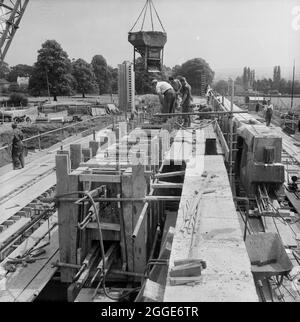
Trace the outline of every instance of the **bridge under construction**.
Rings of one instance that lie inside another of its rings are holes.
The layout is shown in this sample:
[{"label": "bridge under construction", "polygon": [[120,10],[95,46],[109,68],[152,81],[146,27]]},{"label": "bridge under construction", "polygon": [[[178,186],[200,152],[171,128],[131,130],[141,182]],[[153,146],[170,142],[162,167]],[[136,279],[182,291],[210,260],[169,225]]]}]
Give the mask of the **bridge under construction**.
[{"label": "bridge under construction", "polygon": [[[202,95],[194,98],[193,110],[187,113],[155,113],[148,107],[136,109],[135,92],[135,54],[141,55],[147,73],[159,73],[163,68],[163,53],[167,36],[152,0],[147,1],[127,38],[134,50],[133,63],[127,61],[119,65],[119,113],[95,117],[109,119],[108,123],[82,132],[61,141],[52,147],[29,154],[25,168],[15,171],[0,171],[0,302],[66,301],[71,302],[219,302],[291,302],[300,300],[300,196],[298,187],[300,168],[300,146],[296,136],[285,134],[281,128],[273,124],[267,127],[259,115],[233,103],[233,84],[230,98],[211,91],[208,99]],[[8,18],[0,36],[0,66],[3,61],[29,1],[12,0],[9,5],[0,0],[0,8]],[[140,31],[133,31],[139,19],[147,14],[151,13],[152,31],[143,31],[144,19]],[[152,13],[155,13],[163,31],[154,30]],[[191,126],[183,126],[182,117],[191,117]],[[8,145],[0,149],[8,151]],[[41,140],[40,133],[35,139]]]}]

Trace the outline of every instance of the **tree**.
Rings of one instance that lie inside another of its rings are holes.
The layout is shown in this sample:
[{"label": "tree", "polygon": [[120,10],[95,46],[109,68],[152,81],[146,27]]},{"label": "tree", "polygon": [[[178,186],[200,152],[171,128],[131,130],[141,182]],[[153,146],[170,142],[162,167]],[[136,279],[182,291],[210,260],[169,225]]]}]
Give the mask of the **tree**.
[{"label": "tree", "polygon": [[279,90],[280,83],[281,77],[281,70],[280,66],[275,66],[273,70],[273,81],[272,88],[278,90]]},{"label": "tree", "polygon": [[148,93],[153,92],[151,81],[155,78],[156,78],[160,79],[160,75],[157,73],[151,73],[151,77],[149,72],[145,69],[144,60],[141,56],[136,59],[135,66],[135,89],[138,95],[139,94],[144,94]]},{"label": "tree", "polygon": [[280,78],[279,86],[278,88],[279,92],[283,94],[287,94],[289,91],[287,87],[287,82],[286,80],[282,78],[281,80]]},{"label": "tree", "polygon": [[182,64],[180,68],[176,68],[176,76],[180,75],[186,77],[189,84],[191,85],[193,93],[203,92],[207,85],[212,83],[214,77],[214,73],[207,62],[201,58],[194,58]]},{"label": "tree", "polygon": [[241,76],[237,76],[239,77],[236,77],[235,82],[235,84],[243,86],[243,78]]},{"label": "tree", "polygon": [[217,92],[222,95],[226,95],[228,91],[228,82],[224,80],[219,80],[218,83],[217,81],[213,87],[216,91]]},{"label": "tree", "polygon": [[0,79],[5,79],[7,80],[8,75],[10,71],[9,65],[5,62],[4,61],[0,67]]},{"label": "tree", "polygon": [[109,75],[110,75],[111,92],[112,93],[117,93],[118,91],[118,68],[114,68],[110,66],[108,66]]},{"label": "tree", "polygon": [[97,87],[95,76],[92,68],[91,65],[82,59],[79,59],[72,63],[72,74],[76,81],[76,87],[77,91],[81,93],[83,98],[85,98],[85,94],[88,93],[94,93]]},{"label": "tree", "polygon": [[27,97],[23,94],[19,93],[12,93],[9,98],[8,103],[9,106],[22,106],[26,107],[28,105],[28,101]]},{"label": "tree", "polygon": [[28,65],[20,64],[13,67],[12,66],[8,75],[7,80],[11,82],[17,82],[17,78],[20,77],[29,77],[32,75],[33,71],[33,67]]},{"label": "tree", "polygon": [[95,75],[99,90],[99,95],[109,92],[111,87],[110,79],[109,70],[106,60],[102,55],[95,55],[92,60],[91,64]]},{"label": "tree", "polygon": [[172,69],[172,74],[175,75],[179,75],[179,73],[181,66],[179,65],[175,65]]},{"label": "tree", "polygon": [[48,40],[42,44],[42,48],[38,52],[38,57],[33,70],[32,76],[29,83],[29,89],[33,96],[34,94],[47,92],[48,84],[51,95],[53,95],[55,101],[57,101],[57,95],[71,95],[75,82],[73,77],[71,74],[71,63],[66,52],[62,48],[60,44],[54,40]]}]

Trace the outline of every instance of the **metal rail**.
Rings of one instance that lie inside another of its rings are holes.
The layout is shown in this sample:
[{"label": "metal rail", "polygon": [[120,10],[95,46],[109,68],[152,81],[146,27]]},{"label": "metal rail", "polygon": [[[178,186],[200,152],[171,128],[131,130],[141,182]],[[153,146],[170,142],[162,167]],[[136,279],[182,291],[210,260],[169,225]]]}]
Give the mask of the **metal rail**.
[{"label": "metal rail", "polygon": [[157,116],[158,117],[162,117],[160,116],[167,117],[183,116],[188,115],[198,115],[203,116],[208,115],[206,116],[213,115],[220,115],[237,114],[241,114],[245,113],[248,114],[248,111],[213,111],[209,112],[196,112],[178,113],[161,113],[153,114],[153,117]]},{"label": "metal rail", "polygon": [[[40,140],[43,136],[47,136],[47,135],[62,131],[69,128],[74,127],[75,127],[78,125],[80,125],[91,121],[96,120],[100,118],[112,118],[112,116],[106,115],[100,115],[102,116],[98,116],[91,118],[90,119],[78,122],[65,126],[52,130],[45,132],[39,134],[25,139],[24,138],[23,142],[27,142],[31,140],[38,139]],[[4,150],[11,146],[13,144],[8,144],[0,148],[0,151]],[[86,131],[90,130],[90,129],[80,132],[82,133]]]}]

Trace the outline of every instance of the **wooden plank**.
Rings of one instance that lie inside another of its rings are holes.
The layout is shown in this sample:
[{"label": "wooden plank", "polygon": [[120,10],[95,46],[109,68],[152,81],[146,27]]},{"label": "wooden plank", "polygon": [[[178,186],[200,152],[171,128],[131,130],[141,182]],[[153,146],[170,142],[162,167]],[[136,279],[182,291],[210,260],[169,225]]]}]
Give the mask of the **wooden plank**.
[{"label": "wooden plank", "polygon": [[[165,286],[166,284],[166,280],[168,272],[168,266],[167,264],[165,265],[154,265],[151,270],[149,275],[149,279],[160,284],[160,285]],[[158,259],[161,260],[168,260],[170,256],[172,246],[172,242],[174,237],[174,233],[175,229],[171,226],[168,231],[167,235],[161,248],[160,253]]]},{"label": "wooden plank", "polygon": [[221,130],[218,123],[216,121],[215,123],[215,130],[220,143],[225,155],[225,160],[227,161],[229,157],[229,149],[227,143]]},{"label": "wooden plank", "polygon": [[71,169],[77,169],[82,161],[83,157],[82,156],[82,148],[81,144],[71,144],[70,147],[70,153]]},{"label": "wooden plank", "polygon": [[[5,276],[5,289],[0,291],[0,302],[8,302],[31,301],[36,297],[53,275],[57,268],[50,269],[51,263],[56,258],[55,256],[58,252],[58,228],[56,227],[50,232],[51,238],[50,245],[45,247],[46,253],[42,256],[44,259],[37,260],[36,262],[29,264],[25,267],[18,265],[16,271]],[[19,246],[17,247],[15,251],[10,254],[10,258],[15,258],[18,256],[23,254],[26,250],[30,249],[39,238],[44,235],[48,228],[48,222],[45,222],[26,240]],[[57,222],[57,213],[56,213],[49,218],[50,227]],[[44,238],[37,247],[48,241],[47,237]],[[3,268],[8,259],[7,257],[1,264]]]},{"label": "wooden plank", "polygon": [[[120,224],[110,223],[103,223],[103,221],[100,225],[102,230],[105,230],[116,231],[120,232]],[[98,229],[98,224],[96,222],[92,222],[87,225],[88,230],[89,229]]]},{"label": "wooden plank", "polygon": [[92,153],[92,157],[96,156],[97,154],[98,148],[99,150],[100,143],[97,141],[90,141],[89,144],[89,148],[91,149]]},{"label": "wooden plank", "polygon": [[154,189],[182,189],[183,185],[184,184],[178,183],[165,183],[159,182],[157,183],[151,184],[151,188]]},{"label": "wooden plank", "polygon": [[57,268],[52,265],[53,262],[57,262],[59,259],[59,251],[57,250],[58,251],[54,253],[53,257],[49,258],[49,260],[43,268],[23,291],[18,297],[18,302],[33,302],[41,292],[57,271]]},{"label": "wooden plank", "polygon": [[24,225],[30,221],[30,218],[20,218],[18,221],[2,232],[0,234],[0,246],[9,238],[13,235],[17,233]]},{"label": "wooden plank", "polygon": [[[74,203],[60,202],[58,209],[59,236],[60,254],[60,261],[63,262],[73,264],[77,264],[76,256],[77,251],[76,247],[78,216],[78,207]],[[68,156],[64,155],[56,155],[57,195],[59,195],[70,192],[78,191],[78,175],[70,175],[70,161]],[[72,282],[72,280],[75,270],[73,269],[62,267],[61,270],[61,282]],[[78,193],[71,196],[74,197],[78,197]]]},{"label": "wooden plank", "polygon": [[82,150],[83,158],[83,162],[86,162],[92,158],[92,149],[90,148],[83,148]]},{"label": "wooden plank", "polygon": [[83,174],[79,175],[79,181],[83,182],[86,181],[92,182],[109,183],[120,183],[121,181],[121,177],[120,175],[102,174]]},{"label": "wooden plank", "polygon": [[185,171],[173,171],[175,172],[159,173],[154,176],[159,179],[164,178],[168,178],[172,177],[183,176],[185,175]]},{"label": "wooden plank", "polygon": [[0,224],[1,224],[8,219],[21,210],[32,201],[42,194],[42,193],[46,191],[56,184],[56,177],[54,171],[53,173],[39,181],[13,198],[0,205]]},{"label": "wooden plank", "polygon": [[[124,221],[125,235],[126,233],[125,240],[126,240],[127,264],[128,271],[133,272],[134,270],[133,257],[134,259],[133,242],[132,236],[133,230],[133,216],[132,212],[133,212],[132,202],[123,202],[122,205],[122,209]],[[130,173],[127,169],[123,174],[122,179],[122,197],[127,198],[131,198],[133,194],[132,189],[133,189],[131,171]]]},{"label": "wooden plank", "polygon": [[[147,224],[148,220],[147,216],[144,216],[144,219],[140,227],[139,233],[134,240],[134,272],[140,273],[144,273],[145,268],[147,261]],[[144,171],[144,165],[140,164],[132,167],[132,197],[145,197],[147,190],[147,184]],[[133,225],[132,232],[139,218],[141,211],[143,210],[144,204],[140,202],[133,202]]]}]

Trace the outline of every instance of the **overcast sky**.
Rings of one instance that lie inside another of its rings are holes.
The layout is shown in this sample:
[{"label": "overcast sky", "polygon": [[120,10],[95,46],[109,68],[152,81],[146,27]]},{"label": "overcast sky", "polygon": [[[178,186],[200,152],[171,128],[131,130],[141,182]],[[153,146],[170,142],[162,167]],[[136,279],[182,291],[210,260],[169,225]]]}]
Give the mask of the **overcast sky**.
[{"label": "overcast sky", "polygon": [[[300,0],[153,0],[168,35],[168,40],[165,50],[165,64],[171,67],[192,58],[203,57],[219,75],[241,71],[242,67],[246,65],[257,70],[257,74],[264,76],[271,76],[273,65],[281,65],[284,76],[291,77],[293,60],[296,59],[297,73],[297,78],[300,78],[300,21],[292,23],[300,13]],[[118,63],[132,59],[133,49],[127,41],[127,34],[133,25],[144,5],[145,0],[30,0],[19,30],[18,30],[6,60],[12,66],[21,63],[32,64],[36,61],[37,51],[45,40],[54,39],[60,42],[71,58],[82,58],[90,62],[93,55],[102,54],[110,65],[116,67]],[[155,27],[159,30],[159,23],[155,20]]]}]

